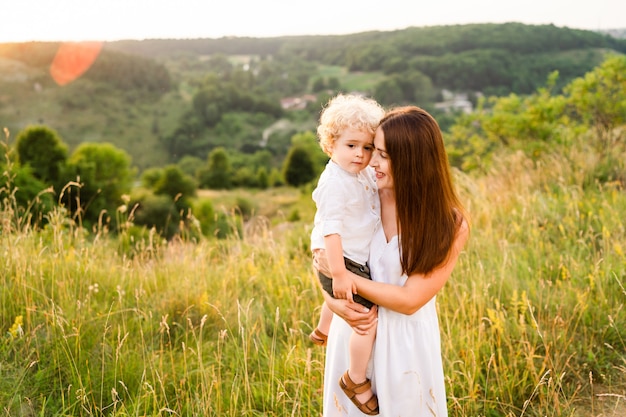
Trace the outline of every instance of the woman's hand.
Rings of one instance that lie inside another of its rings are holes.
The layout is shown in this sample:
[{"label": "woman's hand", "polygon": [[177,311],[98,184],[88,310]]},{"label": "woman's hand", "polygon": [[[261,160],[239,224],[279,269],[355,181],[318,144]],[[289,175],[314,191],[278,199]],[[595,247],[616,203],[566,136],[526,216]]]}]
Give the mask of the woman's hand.
[{"label": "woman's hand", "polygon": [[313,251],[313,267],[318,271],[324,275],[328,277],[332,276],[330,270],[327,257],[324,249],[317,249]]},{"label": "woman's hand", "polygon": [[350,325],[356,333],[363,335],[369,333],[369,330],[376,326],[377,320],[377,306],[373,306],[370,310],[360,304],[351,301],[340,299],[336,299],[330,296],[326,291],[322,291],[326,303],[331,310]]}]

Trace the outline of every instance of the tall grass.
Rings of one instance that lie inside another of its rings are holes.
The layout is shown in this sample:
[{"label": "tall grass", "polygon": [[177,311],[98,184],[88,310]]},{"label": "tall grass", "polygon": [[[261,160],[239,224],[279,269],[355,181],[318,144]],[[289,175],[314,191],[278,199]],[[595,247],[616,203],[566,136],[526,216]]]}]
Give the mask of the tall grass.
[{"label": "tall grass", "polygon": [[[322,299],[311,270],[308,242],[310,218],[285,228],[258,221],[253,233],[224,240],[162,242],[157,238],[135,241],[129,249],[124,230],[119,240],[106,234],[86,235],[59,211],[54,211],[43,229],[1,227],[0,236],[0,408],[4,416],[320,416],[324,351],[311,345],[307,339]],[[588,173],[595,167],[580,143],[568,153],[550,154],[534,161],[521,154],[502,154],[490,172],[472,176],[457,173],[457,182],[472,217],[472,236],[452,277],[438,299],[450,416],[622,416],[626,405],[626,247],[626,194],[621,183],[590,183]],[[10,217],[10,204],[3,203],[3,218]]]},{"label": "tall grass", "polygon": [[501,156],[497,167],[484,177],[472,179],[459,176],[459,182],[473,218],[473,232],[465,255],[439,301],[448,385],[451,396],[451,415],[467,416],[599,416],[595,412],[603,406],[593,394],[597,390],[614,394],[620,415],[626,412],[626,259],[624,255],[626,199],[622,183],[585,185],[588,171],[578,166],[582,155],[552,154],[536,162],[519,153]]},{"label": "tall grass", "polygon": [[192,244],[177,242],[131,257],[118,253],[115,241],[108,239],[91,240],[51,223],[41,234],[2,234],[1,296],[2,302],[2,329],[6,330],[19,320],[23,324],[2,339],[2,377],[0,381],[0,399],[5,415],[14,415],[25,408],[42,415],[307,415],[319,408],[323,352],[308,345],[302,333],[310,330],[318,295],[302,245],[296,238],[289,246],[268,237],[253,245],[238,241]]}]

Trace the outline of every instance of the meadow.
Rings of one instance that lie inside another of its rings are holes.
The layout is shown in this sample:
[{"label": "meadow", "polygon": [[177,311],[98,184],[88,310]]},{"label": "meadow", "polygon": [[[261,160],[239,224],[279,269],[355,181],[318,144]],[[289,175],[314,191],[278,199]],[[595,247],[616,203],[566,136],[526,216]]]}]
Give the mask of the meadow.
[{"label": "meadow", "polygon": [[[115,235],[103,229],[93,234],[80,229],[60,208],[50,214],[45,228],[37,229],[18,219],[5,199],[0,214],[0,415],[13,416],[320,416],[324,350],[309,343],[307,336],[316,321],[322,299],[311,266],[308,241],[313,211],[308,189],[280,189],[246,195],[258,207],[241,235],[226,239],[178,240],[166,242],[154,234],[136,241],[123,228]],[[626,415],[626,229],[626,196],[622,182],[589,183],[588,175],[597,162],[582,138],[566,148],[531,159],[522,152],[501,152],[488,170],[470,175],[455,170],[456,184],[471,216],[472,234],[452,277],[438,298],[449,413],[452,417],[538,416],[613,417]],[[243,190],[204,194],[225,211]],[[117,215],[127,214],[122,206]]]}]

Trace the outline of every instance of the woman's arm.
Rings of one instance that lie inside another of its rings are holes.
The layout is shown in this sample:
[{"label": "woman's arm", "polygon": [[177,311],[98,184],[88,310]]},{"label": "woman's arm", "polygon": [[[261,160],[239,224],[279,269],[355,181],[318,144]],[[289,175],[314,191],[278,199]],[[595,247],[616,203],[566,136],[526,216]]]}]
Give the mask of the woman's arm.
[{"label": "woman's arm", "polygon": [[458,231],[448,261],[427,275],[415,274],[410,275],[403,286],[381,283],[359,277],[354,275],[357,287],[357,293],[374,303],[394,311],[406,314],[412,314],[418,310],[440,291],[449,278],[455,266],[459,256],[469,236],[469,228],[465,220]]},{"label": "woman's arm", "polygon": [[336,299],[330,296],[326,291],[322,291],[327,305],[334,313],[348,323],[357,334],[367,334],[371,328],[375,326],[377,321],[377,307],[373,306],[370,310],[360,304],[343,299]]},{"label": "woman's arm", "polygon": [[[367,334],[371,328],[375,326],[377,321],[377,306],[374,306],[370,309],[350,300],[334,298],[325,291],[321,290],[328,307],[338,316],[349,324],[357,334]],[[324,249],[318,249],[313,251],[313,267],[315,271],[319,271],[327,276],[331,276],[328,264],[328,260]],[[361,277],[349,271],[345,271],[350,275],[356,277],[361,278]]]}]

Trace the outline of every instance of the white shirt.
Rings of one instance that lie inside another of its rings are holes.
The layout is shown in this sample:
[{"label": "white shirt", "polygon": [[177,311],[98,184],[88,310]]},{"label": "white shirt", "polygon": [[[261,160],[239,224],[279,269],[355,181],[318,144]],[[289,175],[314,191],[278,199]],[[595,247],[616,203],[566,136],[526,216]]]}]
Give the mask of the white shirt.
[{"label": "white shirt", "polygon": [[314,218],[314,227],[311,234],[311,249],[324,249],[324,237],[333,234],[338,234],[341,238],[344,256],[356,262],[364,265],[368,260],[370,242],[377,225],[380,221],[380,204],[373,169],[368,166],[356,175],[343,170],[338,164],[330,160],[321,175],[317,186],[312,195],[317,207],[317,211]]}]

